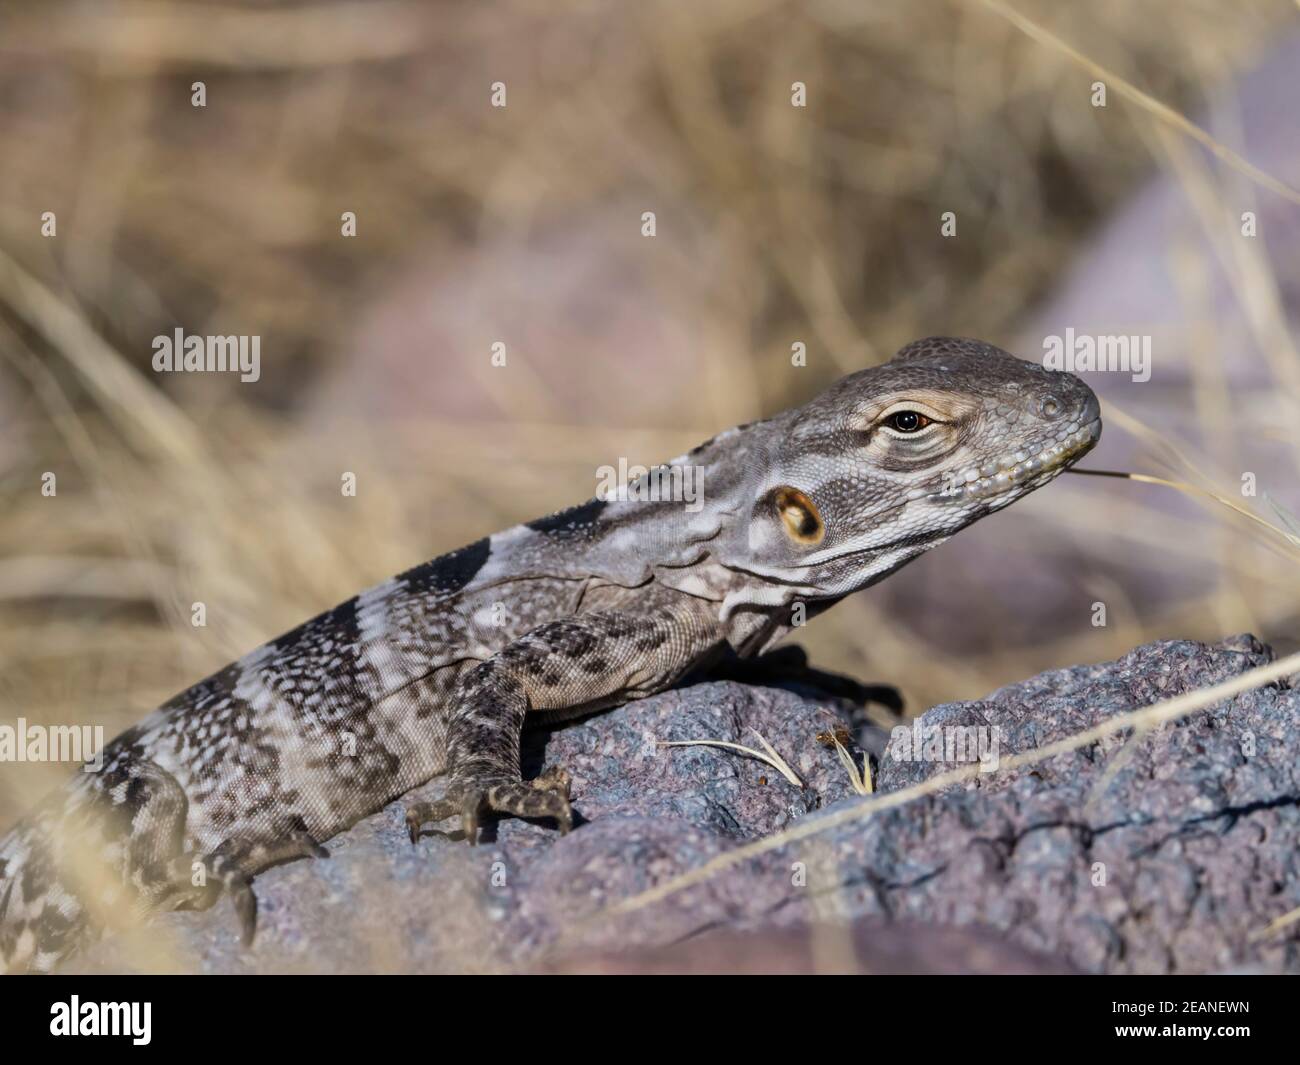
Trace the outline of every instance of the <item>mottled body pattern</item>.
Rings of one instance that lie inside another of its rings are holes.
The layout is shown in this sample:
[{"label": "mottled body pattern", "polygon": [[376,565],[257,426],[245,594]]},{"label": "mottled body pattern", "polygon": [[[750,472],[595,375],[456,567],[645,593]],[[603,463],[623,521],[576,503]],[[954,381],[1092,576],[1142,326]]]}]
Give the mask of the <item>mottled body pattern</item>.
[{"label": "mottled body pattern", "polygon": [[107,746],[102,772],[82,775],[45,801],[0,844],[0,959],[7,968],[48,970],[104,926],[164,909],[206,908],[227,891],[250,939],[256,913],[250,878],[276,861],[323,854],[322,842],[440,773],[449,775],[445,799],[409,808],[412,839],[425,823],[456,816],[472,843],[480,816],[488,811],[550,819],[565,832],[572,825],[567,776],[559,766],[526,783],[520,776],[520,734],[527,716],[581,714],[663,690],[720,652],[755,655],[789,631],[797,607],[811,616],[1055,476],[1094,443],[1101,429],[1095,397],[1077,378],[1047,371],[976,341],[933,338],[910,345],[886,365],[852,375],[806,406],[721,434],[673,463],[700,467],[705,503],[597,500],[491,536],[394,577],[276,639],[174,698]]}]

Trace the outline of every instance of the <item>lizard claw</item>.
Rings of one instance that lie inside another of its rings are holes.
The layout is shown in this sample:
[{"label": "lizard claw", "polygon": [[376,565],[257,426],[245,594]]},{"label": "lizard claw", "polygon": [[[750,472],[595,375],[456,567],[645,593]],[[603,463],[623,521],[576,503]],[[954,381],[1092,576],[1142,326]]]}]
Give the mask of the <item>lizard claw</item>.
[{"label": "lizard claw", "polygon": [[441,821],[459,815],[463,832],[471,846],[477,843],[478,812],[483,800],[480,794],[467,796],[459,805],[451,796],[432,803],[425,802],[415,803],[407,809],[405,820],[411,844],[417,844],[423,824]]},{"label": "lizard claw", "polygon": [[329,852],[311,836],[303,831],[293,833],[290,841],[300,847],[304,856],[313,857],[319,859],[330,858]]},{"label": "lizard claw", "polygon": [[406,810],[405,821],[409,837],[414,845],[424,824],[443,820],[460,815],[462,832],[471,846],[476,845],[480,814],[483,809],[526,818],[553,818],[562,834],[567,834],[573,827],[573,814],[569,799],[570,775],[562,767],[552,766],[532,781],[502,781],[482,787],[452,785],[446,797],[435,802],[421,802],[413,804]]},{"label": "lizard claw", "polygon": [[427,823],[441,821],[460,812],[458,807],[447,798],[432,803],[424,802],[415,803],[406,809],[405,820],[410,840],[413,845],[417,844],[422,827]]},{"label": "lizard claw", "polygon": [[257,900],[247,877],[231,882],[228,887],[240,926],[240,935],[241,945],[245,948],[251,947],[255,935],[257,911]]}]

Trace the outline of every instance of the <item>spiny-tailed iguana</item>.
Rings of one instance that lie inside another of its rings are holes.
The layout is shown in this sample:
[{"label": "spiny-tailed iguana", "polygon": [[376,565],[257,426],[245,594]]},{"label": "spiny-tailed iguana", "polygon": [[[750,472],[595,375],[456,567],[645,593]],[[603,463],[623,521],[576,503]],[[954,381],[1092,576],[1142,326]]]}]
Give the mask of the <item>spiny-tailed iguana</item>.
[{"label": "spiny-tailed iguana", "polygon": [[1073,375],[1045,370],[978,341],[934,337],[907,345],[890,363],[847,376],[815,400],[762,421],[728,430],[667,465],[693,469],[704,494],[696,501],[649,499],[631,490],[500,532],[400,574],[292,630],[172,699],[105,747],[101,772],[83,773],[44,802],[0,844],[0,956],[6,968],[49,970],[105,924],[159,910],[209,908],[224,890],[231,894],[247,942],[253,935],[256,907],[250,877],[274,862],[323,853],[321,843],[436,775],[448,774],[445,799],[411,806],[407,816],[413,840],[424,823],[457,818],[472,843],[484,812],[553,819],[562,832],[572,827],[567,775],[557,767],[528,782],[520,778],[520,736],[527,717],[581,714],[662,691],[718,653],[758,654],[798,622],[884,577],[980,518],[1045,484],[1094,445],[1101,431],[1094,393]]}]

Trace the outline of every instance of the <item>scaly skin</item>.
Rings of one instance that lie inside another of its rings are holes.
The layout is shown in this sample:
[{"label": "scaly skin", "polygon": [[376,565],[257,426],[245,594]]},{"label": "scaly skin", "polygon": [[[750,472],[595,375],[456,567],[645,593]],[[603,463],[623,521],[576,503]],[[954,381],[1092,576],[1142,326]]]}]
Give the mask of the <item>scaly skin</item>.
[{"label": "scaly skin", "polygon": [[572,825],[567,775],[558,767],[527,783],[520,776],[520,734],[528,715],[584,713],[659,692],[729,648],[746,657],[767,649],[798,621],[883,578],[971,523],[1050,481],[1095,443],[1101,431],[1096,398],[1078,378],[1023,362],[978,341],[934,338],[912,343],[885,365],[851,375],[802,407],[721,434],[672,463],[702,471],[703,503],[599,500],[499,533],[406,572],[313,619],[177,696],[107,746],[101,773],[81,775],[41,805],[0,844],[0,958],[10,970],[49,970],[102,928],[164,909],[209,908],[224,890],[230,893],[248,942],[256,921],[251,876],[278,860],[323,854],[321,843],[435,775],[449,774],[445,799],[407,811],[413,840],[427,822],[456,817],[472,843],[484,812],[552,819],[562,832]]}]

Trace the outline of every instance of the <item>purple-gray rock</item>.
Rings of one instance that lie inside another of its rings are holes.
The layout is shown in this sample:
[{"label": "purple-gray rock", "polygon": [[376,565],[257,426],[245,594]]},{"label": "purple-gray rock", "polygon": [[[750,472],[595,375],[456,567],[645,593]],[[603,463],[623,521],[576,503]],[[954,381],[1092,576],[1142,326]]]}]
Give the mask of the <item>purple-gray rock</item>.
[{"label": "purple-gray rock", "polygon": [[[95,947],[79,964],[89,970],[314,971],[762,971],[1199,972],[1235,969],[1300,972],[1297,925],[1267,938],[1256,933],[1300,902],[1300,694],[1285,686],[1267,686],[1150,731],[1127,748],[1128,732],[1019,770],[996,772],[838,826],[724,869],[698,885],[616,919],[606,909],[749,841],[871,799],[858,796],[825,734],[858,718],[841,698],[728,682],[699,683],[535,736],[527,764],[560,763],[570,768],[580,827],[563,839],[545,826],[507,819],[494,825],[479,848],[434,831],[409,844],[399,801],[329,843],[330,859],[284,865],[258,876],[259,934],[253,950],[241,951],[228,902],[202,914],[174,913]],[[975,701],[936,706],[906,733],[925,757],[928,737],[983,739],[986,758],[1031,750],[1129,710],[1225,679],[1271,660],[1271,652],[1249,636],[1213,646],[1171,640],[1141,647],[1115,662],[1048,672]],[[897,733],[878,768],[877,791],[892,792],[954,767],[950,760],[899,760],[904,737]],[[713,747],[661,747],[654,741],[714,739],[760,748],[755,729],[790,763],[802,788],[756,759]]]}]

